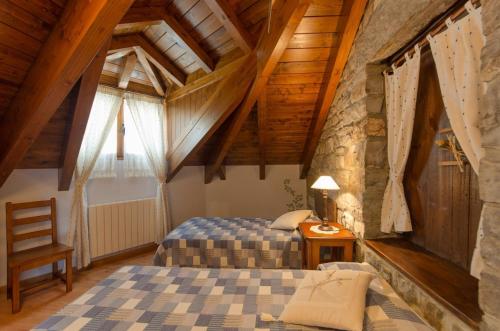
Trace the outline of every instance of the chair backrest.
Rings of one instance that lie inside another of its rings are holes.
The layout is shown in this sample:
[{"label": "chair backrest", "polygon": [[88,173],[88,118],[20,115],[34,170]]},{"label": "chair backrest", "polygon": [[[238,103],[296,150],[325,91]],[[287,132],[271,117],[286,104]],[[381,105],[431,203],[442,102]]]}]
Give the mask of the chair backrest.
[{"label": "chair backrest", "polygon": [[[56,198],[51,198],[50,200],[16,203],[6,202],[6,225],[7,247],[7,257],[13,253],[14,243],[34,238],[51,236],[51,239],[53,244],[57,242],[57,230],[56,207]],[[46,222],[50,220],[50,228],[28,232],[18,233],[13,232],[15,227],[24,225],[33,224],[41,222]],[[43,208],[44,207],[50,207],[50,213],[41,215],[15,218],[15,211],[39,208]]]}]

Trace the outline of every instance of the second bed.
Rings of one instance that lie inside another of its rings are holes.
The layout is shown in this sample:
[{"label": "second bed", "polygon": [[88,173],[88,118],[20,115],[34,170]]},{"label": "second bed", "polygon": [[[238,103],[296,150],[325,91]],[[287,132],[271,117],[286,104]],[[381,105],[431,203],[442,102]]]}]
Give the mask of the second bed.
[{"label": "second bed", "polygon": [[273,229],[269,228],[271,220],[256,218],[226,218],[214,217],[208,218],[196,217],[188,220],[169,233],[158,248],[154,258],[154,264],[158,266],[178,266],[201,267],[230,268],[258,268],[281,269],[300,269],[302,265],[302,239],[298,230],[292,231]]}]

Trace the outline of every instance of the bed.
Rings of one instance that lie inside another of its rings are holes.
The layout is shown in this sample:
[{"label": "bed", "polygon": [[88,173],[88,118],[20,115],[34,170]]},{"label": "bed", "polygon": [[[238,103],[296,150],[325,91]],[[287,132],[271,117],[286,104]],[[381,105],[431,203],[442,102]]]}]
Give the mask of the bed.
[{"label": "bed", "polygon": [[[147,330],[319,330],[275,321],[262,321],[261,316],[262,312],[278,317],[308,271],[304,270],[236,269],[218,269],[141,266],[125,266],[102,281],[79,298],[39,325],[34,330]],[[378,283],[373,280],[367,293],[364,323],[364,330],[375,331],[390,330],[421,331],[433,330],[411,310],[382,279],[378,277]],[[336,268],[356,269],[370,267],[359,264],[335,264]]]},{"label": "bed", "polygon": [[293,231],[270,229],[271,220],[256,218],[227,218],[213,217],[209,218],[195,217],[186,221],[168,234],[159,247],[154,257],[154,266],[177,266],[227,268],[258,268],[281,269],[300,269],[302,265],[302,239],[300,234],[297,230]]}]

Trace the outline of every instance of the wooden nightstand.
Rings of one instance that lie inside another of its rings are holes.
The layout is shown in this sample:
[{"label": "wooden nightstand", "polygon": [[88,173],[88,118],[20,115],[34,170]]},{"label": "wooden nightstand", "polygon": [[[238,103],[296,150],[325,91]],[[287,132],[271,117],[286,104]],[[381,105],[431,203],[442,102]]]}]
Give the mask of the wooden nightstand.
[{"label": "wooden nightstand", "polygon": [[354,234],[339,224],[335,223],[330,224],[341,229],[339,232],[334,234],[322,234],[313,232],[310,230],[311,226],[320,224],[320,222],[309,222],[299,224],[299,229],[302,235],[304,242],[303,255],[307,269],[315,270],[320,262],[320,253],[321,247],[330,247],[343,248],[342,253],[342,261],[351,262],[353,258],[353,245],[356,239]]}]

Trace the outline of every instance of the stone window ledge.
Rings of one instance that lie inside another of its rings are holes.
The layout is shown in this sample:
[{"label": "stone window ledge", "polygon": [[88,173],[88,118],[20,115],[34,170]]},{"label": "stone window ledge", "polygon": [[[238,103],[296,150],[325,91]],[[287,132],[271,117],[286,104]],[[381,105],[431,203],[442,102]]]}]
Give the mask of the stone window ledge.
[{"label": "stone window ledge", "polygon": [[404,239],[400,238],[386,238],[388,239],[365,240],[365,245],[386,261],[405,276],[411,281],[473,329],[479,329],[479,325],[482,313],[478,304],[478,280],[471,276],[467,271]]}]

